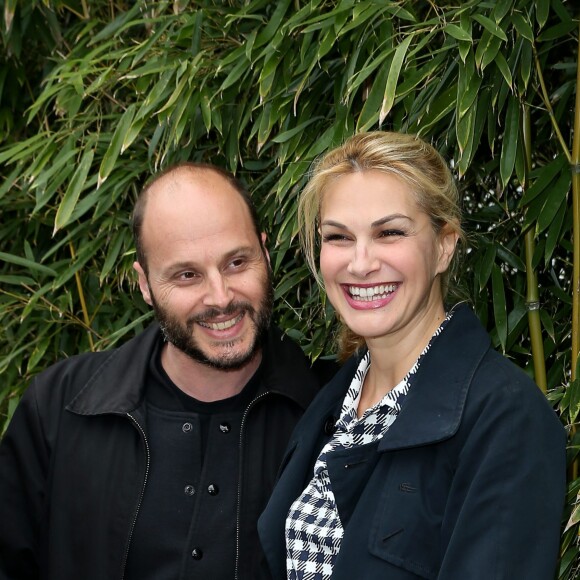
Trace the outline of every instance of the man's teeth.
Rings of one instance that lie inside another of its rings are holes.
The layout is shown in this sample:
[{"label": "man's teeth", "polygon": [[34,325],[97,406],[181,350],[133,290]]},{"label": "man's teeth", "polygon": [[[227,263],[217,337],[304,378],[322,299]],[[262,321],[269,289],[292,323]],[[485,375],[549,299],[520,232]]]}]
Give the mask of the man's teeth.
[{"label": "man's teeth", "polygon": [[213,330],[225,330],[232,327],[240,321],[243,317],[243,313],[236,317],[226,321],[213,323],[214,322],[199,322],[200,325]]},{"label": "man's teeth", "polygon": [[397,286],[396,284],[390,284],[386,285],[380,285],[372,287],[367,287],[349,286],[348,289],[350,296],[356,300],[365,301],[372,301],[386,298],[388,294],[392,293],[396,290]]}]

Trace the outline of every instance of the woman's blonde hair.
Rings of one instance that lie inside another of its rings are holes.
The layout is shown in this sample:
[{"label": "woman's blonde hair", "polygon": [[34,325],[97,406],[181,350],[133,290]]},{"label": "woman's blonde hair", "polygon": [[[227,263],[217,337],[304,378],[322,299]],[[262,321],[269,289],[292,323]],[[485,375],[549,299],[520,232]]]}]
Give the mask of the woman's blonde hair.
[{"label": "woman's blonde hair", "polygon": [[[308,264],[317,281],[322,285],[317,266],[317,245],[320,209],[324,193],[331,184],[342,176],[371,170],[383,172],[398,178],[410,187],[420,208],[430,219],[436,234],[447,224],[463,242],[464,236],[461,226],[461,215],[458,190],[450,170],[444,159],[432,146],[416,136],[401,133],[377,131],[357,134],[351,137],[342,145],[329,152],[314,164],[309,181],[301,195],[298,208],[298,222],[302,247]],[[343,325],[339,342],[341,358],[345,358],[364,344],[364,340]],[[455,258],[450,268],[440,276],[442,296],[447,296],[450,275]]]}]

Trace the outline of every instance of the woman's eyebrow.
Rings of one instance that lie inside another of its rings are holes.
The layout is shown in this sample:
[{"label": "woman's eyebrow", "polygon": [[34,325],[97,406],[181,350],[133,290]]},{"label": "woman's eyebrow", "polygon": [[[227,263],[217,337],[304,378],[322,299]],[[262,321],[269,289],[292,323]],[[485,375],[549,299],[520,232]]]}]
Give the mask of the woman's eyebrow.
[{"label": "woman's eyebrow", "polygon": [[412,222],[413,220],[409,217],[403,214],[397,214],[391,214],[372,222],[371,227],[379,227],[385,225],[385,224],[398,219],[403,219]]}]

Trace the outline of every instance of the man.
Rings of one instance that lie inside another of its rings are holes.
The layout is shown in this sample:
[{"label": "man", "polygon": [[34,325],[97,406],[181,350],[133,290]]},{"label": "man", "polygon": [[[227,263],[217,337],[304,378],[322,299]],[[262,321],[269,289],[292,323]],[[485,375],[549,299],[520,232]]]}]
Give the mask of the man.
[{"label": "man", "polygon": [[84,354],[58,363],[37,377],[23,397],[0,447],[0,579],[166,580],[181,578],[254,580],[268,577],[257,538],[256,521],[270,494],[291,431],[318,388],[302,351],[270,324],[273,294],[268,255],[251,200],[234,177],[213,166],[181,163],[156,177],[141,193],[133,213],[137,260],[134,265],[145,301],[153,307],[158,322],[120,348],[109,352]]}]

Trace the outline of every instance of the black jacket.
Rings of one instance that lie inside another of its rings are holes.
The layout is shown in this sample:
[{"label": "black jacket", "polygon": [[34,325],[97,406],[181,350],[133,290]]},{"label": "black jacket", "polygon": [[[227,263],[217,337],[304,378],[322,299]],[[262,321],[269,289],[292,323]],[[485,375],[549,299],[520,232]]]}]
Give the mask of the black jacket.
[{"label": "black jacket", "polygon": [[[333,580],[374,579],[405,580],[552,580],[555,571],[565,490],[565,430],[535,384],[519,369],[492,349],[487,334],[469,308],[460,306],[426,355],[396,421],[378,444],[338,451],[327,458],[328,469],[341,520],[348,522],[332,576]],[[325,443],[360,359],[353,358],[321,392],[301,420],[292,436],[279,480],[259,524],[260,539],[276,580],[286,579],[284,524],[291,503],[299,496],[312,476],[314,462]]]},{"label": "black jacket", "polygon": [[[144,385],[150,357],[159,335],[157,326],[153,325],[143,333],[119,348],[108,352],[84,354],[58,363],[36,377],[22,398],[0,447],[0,579],[103,580],[122,580],[133,528],[146,482],[149,459],[144,412]],[[276,329],[272,329],[264,346],[260,388],[245,412],[240,440],[240,500],[237,514],[231,514],[231,523],[238,531],[239,580],[262,578],[262,565],[255,523],[270,494],[285,447],[295,425],[317,390],[317,383],[300,348]]]}]

